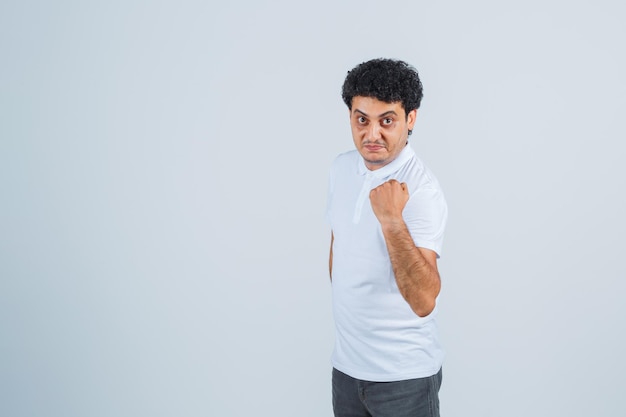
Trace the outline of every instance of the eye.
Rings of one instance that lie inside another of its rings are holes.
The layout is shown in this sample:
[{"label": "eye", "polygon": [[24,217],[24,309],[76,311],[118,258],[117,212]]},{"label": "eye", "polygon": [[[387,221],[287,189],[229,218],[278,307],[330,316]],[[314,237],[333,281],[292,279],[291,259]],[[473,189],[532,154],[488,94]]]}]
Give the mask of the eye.
[{"label": "eye", "polygon": [[366,121],[365,117],[361,116],[360,115],[357,119],[358,123],[362,124],[366,123]]},{"label": "eye", "polygon": [[387,118],[383,119],[383,124],[386,125],[391,125],[393,123],[393,119],[391,118]]}]

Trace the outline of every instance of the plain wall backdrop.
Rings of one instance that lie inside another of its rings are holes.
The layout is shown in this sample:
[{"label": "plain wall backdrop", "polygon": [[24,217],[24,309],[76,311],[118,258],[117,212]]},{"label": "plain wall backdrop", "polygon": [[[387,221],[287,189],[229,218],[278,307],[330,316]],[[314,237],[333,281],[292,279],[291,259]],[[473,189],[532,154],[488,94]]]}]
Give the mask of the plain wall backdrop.
[{"label": "plain wall backdrop", "polygon": [[329,360],[334,340],[327,263],[330,232],[324,218],[328,168],[336,154],[353,148],[346,109],[339,92],[347,70],[375,56],[404,59],[418,68],[426,89],[411,144],[436,175],[446,194],[451,212],[440,266],[443,283],[439,321],[447,354],[441,396],[443,416],[623,416],[626,412],[626,347],[625,184],[626,41],[625,7],[621,1],[345,1],[294,2],[290,1],[165,1],[9,1],[0,4],[0,416],[47,416],[331,416]]}]

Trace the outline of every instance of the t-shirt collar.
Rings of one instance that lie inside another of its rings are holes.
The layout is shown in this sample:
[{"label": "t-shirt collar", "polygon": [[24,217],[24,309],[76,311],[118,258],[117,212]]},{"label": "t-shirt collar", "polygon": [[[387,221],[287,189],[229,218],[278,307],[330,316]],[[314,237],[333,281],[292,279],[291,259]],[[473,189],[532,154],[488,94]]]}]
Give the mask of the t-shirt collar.
[{"label": "t-shirt collar", "polygon": [[359,158],[358,169],[359,175],[366,175],[381,179],[389,176],[398,170],[416,154],[408,143],[393,161],[382,167],[375,170],[371,170],[366,167],[365,162],[361,155]]}]

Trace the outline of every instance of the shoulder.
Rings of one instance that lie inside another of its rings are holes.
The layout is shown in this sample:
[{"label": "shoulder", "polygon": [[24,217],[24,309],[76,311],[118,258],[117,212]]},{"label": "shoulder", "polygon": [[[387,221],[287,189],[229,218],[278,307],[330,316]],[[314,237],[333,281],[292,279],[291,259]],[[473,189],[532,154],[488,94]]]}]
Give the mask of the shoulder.
[{"label": "shoulder", "polygon": [[354,150],[349,151],[338,154],[333,161],[330,169],[334,172],[348,168],[353,168],[359,159],[359,155],[358,151]]},{"label": "shoulder", "polygon": [[358,160],[359,155],[357,150],[350,150],[339,154],[335,157],[334,164],[338,164],[355,161]]},{"label": "shoulder", "polygon": [[410,162],[406,167],[406,172],[404,172],[405,181],[409,184],[411,193],[421,191],[442,192],[440,184],[433,172],[429,169],[417,155],[414,155]]}]

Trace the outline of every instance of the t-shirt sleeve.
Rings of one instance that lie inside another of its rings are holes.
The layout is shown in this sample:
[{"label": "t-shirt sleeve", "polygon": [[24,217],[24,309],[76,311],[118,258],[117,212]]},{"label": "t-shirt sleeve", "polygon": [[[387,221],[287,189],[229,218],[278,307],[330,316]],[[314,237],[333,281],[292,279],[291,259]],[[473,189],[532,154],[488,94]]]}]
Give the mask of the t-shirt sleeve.
[{"label": "t-shirt sleeve", "polygon": [[403,212],[403,217],[416,246],[433,250],[439,258],[441,253],[448,212],[446,200],[441,189],[434,187],[426,187],[416,190],[411,196]]}]

